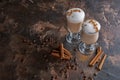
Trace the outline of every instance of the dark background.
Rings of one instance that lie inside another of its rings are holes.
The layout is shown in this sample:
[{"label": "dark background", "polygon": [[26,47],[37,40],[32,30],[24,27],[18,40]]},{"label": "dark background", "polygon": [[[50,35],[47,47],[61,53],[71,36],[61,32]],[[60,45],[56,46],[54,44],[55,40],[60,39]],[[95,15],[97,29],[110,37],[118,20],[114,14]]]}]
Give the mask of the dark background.
[{"label": "dark background", "polygon": [[[65,25],[65,12],[69,9],[74,7],[78,7],[81,8],[85,11],[86,15],[86,19],[91,18],[98,20],[101,24],[100,36],[98,42],[108,56],[106,60],[103,68],[102,71],[98,72],[98,74],[95,78],[95,80],[120,80],[120,25],[120,0],[0,0],[0,80],[49,80],[51,79],[51,75],[57,74],[57,72],[55,72],[51,66],[56,66],[58,62],[58,64],[62,65],[65,64],[60,61],[53,58],[49,55],[46,56],[46,53],[50,53],[51,49],[47,50],[44,49],[48,48],[55,48],[54,43],[57,47],[57,45],[60,41],[58,35],[63,35],[65,31],[64,30],[58,31],[61,27]],[[47,43],[46,39],[53,35],[54,42],[52,46],[51,47],[51,43]],[[46,37],[47,33],[51,35],[47,36]],[[37,27],[38,29],[34,26],[39,26],[41,27]],[[48,28],[44,29],[44,26]],[[57,67],[55,68],[59,68],[61,67]],[[63,32],[63,34],[60,33]],[[73,80],[72,77],[71,80]]]}]

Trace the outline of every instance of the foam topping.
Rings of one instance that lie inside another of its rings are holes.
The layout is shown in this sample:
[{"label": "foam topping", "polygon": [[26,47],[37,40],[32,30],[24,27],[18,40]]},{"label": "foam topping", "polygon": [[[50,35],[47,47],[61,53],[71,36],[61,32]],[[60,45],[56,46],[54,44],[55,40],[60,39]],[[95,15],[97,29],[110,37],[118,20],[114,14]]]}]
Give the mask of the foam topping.
[{"label": "foam topping", "polygon": [[66,14],[67,20],[72,23],[79,23],[84,21],[85,15],[84,11],[82,9],[78,8],[71,8],[73,9],[69,9]]},{"label": "foam topping", "polygon": [[88,33],[94,33],[99,31],[101,27],[100,23],[98,21],[91,19],[88,20],[83,23],[83,30]]}]

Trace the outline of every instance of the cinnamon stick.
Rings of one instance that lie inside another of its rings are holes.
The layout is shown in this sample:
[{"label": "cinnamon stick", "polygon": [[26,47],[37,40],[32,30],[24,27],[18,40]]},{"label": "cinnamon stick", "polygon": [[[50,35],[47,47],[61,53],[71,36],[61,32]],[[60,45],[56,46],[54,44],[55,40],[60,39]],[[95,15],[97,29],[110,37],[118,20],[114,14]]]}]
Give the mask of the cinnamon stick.
[{"label": "cinnamon stick", "polygon": [[71,54],[68,50],[64,48],[64,53],[71,58],[72,58],[72,55]]},{"label": "cinnamon stick", "polygon": [[105,53],[100,63],[97,68],[99,70],[101,70],[105,60],[107,56]]},{"label": "cinnamon stick", "polygon": [[66,55],[63,57],[63,59],[70,60],[70,57]]},{"label": "cinnamon stick", "polygon": [[70,52],[66,49],[63,47],[63,43],[61,43],[59,49],[60,47],[60,51],[56,50],[52,50],[52,51],[51,55],[57,57],[57,58],[66,59],[68,60],[72,58],[72,56]]},{"label": "cinnamon stick", "polygon": [[[59,53],[53,53],[52,51],[51,55],[57,58],[61,58],[60,57]],[[62,59],[69,60],[71,58],[69,56],[65,55],[66,56],[62,57]]]},{"label": "cinnamon stick", "polygon": [[60,46],[60,50],[61,60],[64,56],[64,54],[63,43],[61,43]]},{"label": "cinnamon stick", "polygon": [[99,56],[97,56],[97,58],[95,60],[92,65],[95,65],[96,63],[96,61],[97,63],[100,57],[103,53],[103,50]]},{"label": "cinnamon stick", "polygon": [[61,51],[56,50],[52,50],[53,53],[59,53]]},{"label": "cinnamon stick", "polygon": [[53,53],[52,51],[51,55],[55,57],[60,58],[60,57],[59,53]]},{"label": "cinnamon stick", "polygon": [[89,66],[93,66],[98,60],[100,57],[100,56],[103,52],[102,53],[102,48],[100,47],[98,47],[97,51],[97,55],[93,58],[89,64]]}]

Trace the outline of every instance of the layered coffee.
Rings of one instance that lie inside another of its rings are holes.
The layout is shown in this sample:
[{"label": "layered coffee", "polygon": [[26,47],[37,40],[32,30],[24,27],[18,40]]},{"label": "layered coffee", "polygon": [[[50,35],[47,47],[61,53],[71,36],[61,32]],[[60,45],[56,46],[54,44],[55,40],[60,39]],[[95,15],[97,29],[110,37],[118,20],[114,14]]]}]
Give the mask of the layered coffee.
[{"label": "layered coffee", "polygon": [[67,26],[69,27],[67,27],[69,31],[73,33],[77,33],[80,32],[81,28],[82,30],[82,24],[84,20],[85,16],[85,14],[83,10],[79,8],[71,8],[73,9],[69,9],[66,14],[67,22]]},{"label": "layered coffee", "polygon": [[81,34],[82,40],[84,43],[89,44],[93,44],[97,42],[99,35],[99,31],[101,27],[99,23],[100,22],[95,21],[97,20],[90,19],[86,21],[83,23],[83,29]]}]

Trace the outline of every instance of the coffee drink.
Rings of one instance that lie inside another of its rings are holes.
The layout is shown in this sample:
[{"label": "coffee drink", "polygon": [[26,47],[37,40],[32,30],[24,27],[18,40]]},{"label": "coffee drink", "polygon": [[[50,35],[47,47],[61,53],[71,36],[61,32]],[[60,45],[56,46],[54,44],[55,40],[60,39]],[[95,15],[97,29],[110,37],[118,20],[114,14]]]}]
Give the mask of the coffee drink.
[{"label": "coffee drink", "polygon": [[102,26],[98,23],[100,22],[95,21],[97,20],[90,19],[88,20],[83,23],[83,27],[81,35],[82,41],[87,44],[93,44],[97,42],[99,35],[99,31],[101,27]]},{"label": "coffee drink", "polygon": [[85,14],[83,10],[79,8],[71,8],[73,9],[69,9],[66,14],[67,22],[69,32],[76,33],[80,32],[80,31],[82,28],[82,24],[84,20],[85,16]]}]

